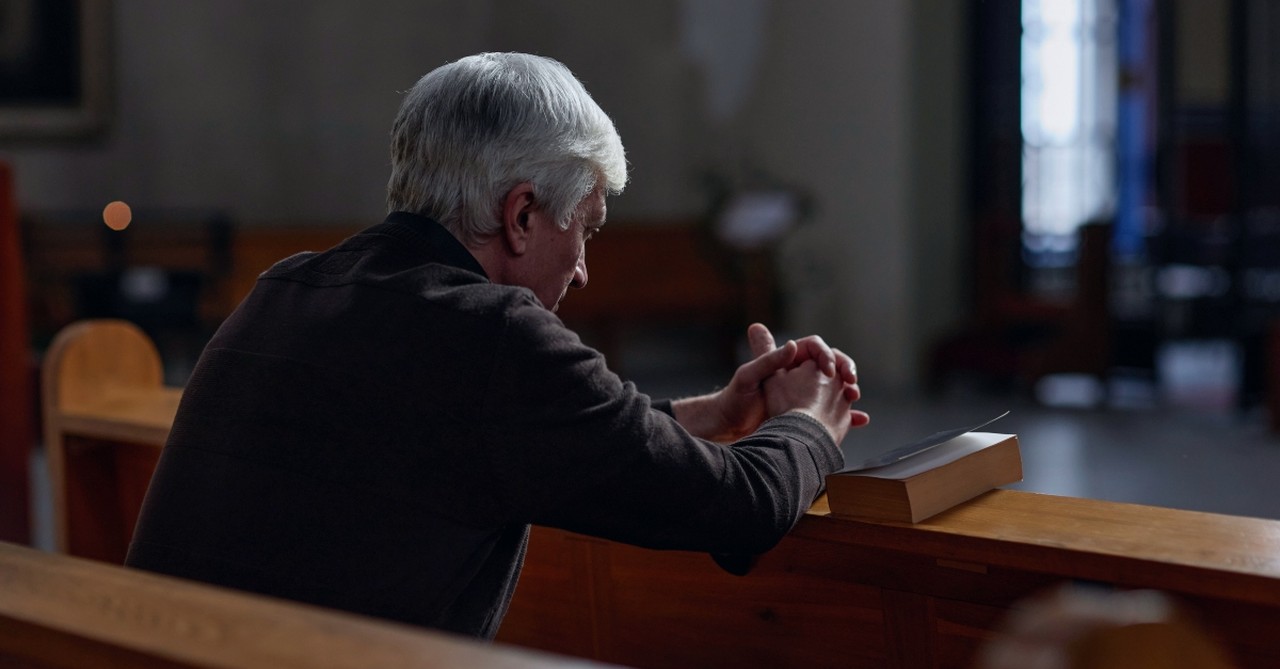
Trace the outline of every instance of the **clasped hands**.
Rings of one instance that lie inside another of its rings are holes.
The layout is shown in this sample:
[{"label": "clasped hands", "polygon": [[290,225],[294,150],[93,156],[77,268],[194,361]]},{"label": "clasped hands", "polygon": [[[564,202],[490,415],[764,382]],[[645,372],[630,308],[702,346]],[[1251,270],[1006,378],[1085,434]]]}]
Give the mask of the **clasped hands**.
[{"label": "clasped hands", "polygon": [[747,329],[748,340],[753,358],[738,368],[727,386],[709,395],[675,402],[673,406],[677,420],[695,435],[719,441],[732,441],[755,431],[766,419],[792,411],[801,412],[819,421],[839,445],[850,428],[865,425],[871,420],[866,413],[849,407],[860,398],[855,362],[847,355],[829,346],[817,335],[789,341],[779,348],[767,327],[755,322]]}]

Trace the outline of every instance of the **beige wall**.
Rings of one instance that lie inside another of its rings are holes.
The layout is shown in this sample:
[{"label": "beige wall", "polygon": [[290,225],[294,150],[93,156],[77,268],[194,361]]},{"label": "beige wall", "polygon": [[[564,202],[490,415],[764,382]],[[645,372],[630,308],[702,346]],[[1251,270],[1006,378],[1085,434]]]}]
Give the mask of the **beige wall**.
[{"label": "beige wall", "polygon": [[817,207],[811,226],[799,231],[786,249],[787,266],[801,269],[793,288],[795,325],[799,331],[818,331],[856,357],[867,387],[906,377],[910,315],[907,186],[909,151],[909,63],[906,3],[889,2],[776,3],[761,80],[749,112],[744,138],[757,150],[760,161],[788,180],[811,188]]},{"label": "beige wall", "polygon": [[[383,0],[355,3],[344,0],[116,0],[116,119],[108,136],[97,143],[49,147],[0,144],[0,158],[15,165],[21,202],[29,207],[96,207],[117,198],[142,206],[225,206],[246,226],[298,221],[346,224],[376,220],[383,213],[387,132],[402,90],[435,65],[480,50],[528,50],[562,59],[578,74],[619,126],[632,164],[632,184],[610,207],[613,220],[658,220],[699,216],[708,204],[700,177],[710,171],[733,173],[745,164],[810,191],[816,205],[814,219],[786,242],[781,258],[792,306],[786,330],[819,331],[857,357],[867,387],[904,388],[913,385],[925,343],[956,319],[961,231],[960,5],[946,0],[644,0]],[[700,57],[688,47],[690,37],[720,40]]]}]

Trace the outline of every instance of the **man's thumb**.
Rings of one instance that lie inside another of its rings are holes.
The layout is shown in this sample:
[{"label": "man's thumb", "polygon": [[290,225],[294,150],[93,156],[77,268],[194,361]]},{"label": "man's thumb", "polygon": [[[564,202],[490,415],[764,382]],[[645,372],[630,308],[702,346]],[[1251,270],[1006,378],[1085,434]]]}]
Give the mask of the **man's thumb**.
[{"label": "man's thumb", "polygon": [[776,346],[774,338],[768,328],[762,324],[758,323],[754,323],[748,327],[748,343],[753,357],[758,357],[768,353],[774,350]]}]

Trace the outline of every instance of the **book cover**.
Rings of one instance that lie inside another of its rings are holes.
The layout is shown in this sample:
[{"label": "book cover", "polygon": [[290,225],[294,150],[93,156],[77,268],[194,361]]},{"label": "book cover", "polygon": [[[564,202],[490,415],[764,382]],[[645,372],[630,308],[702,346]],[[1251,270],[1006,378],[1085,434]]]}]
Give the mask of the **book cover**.
[{"label": "book cover", "polygon": [[833,514],[869,519],[917,523],[997,487],[1023,480],[1022,466],[1017,435],[1010,434],[961,430],[958,434],[885,464],[845,469],[827,477],[828,503]]}]

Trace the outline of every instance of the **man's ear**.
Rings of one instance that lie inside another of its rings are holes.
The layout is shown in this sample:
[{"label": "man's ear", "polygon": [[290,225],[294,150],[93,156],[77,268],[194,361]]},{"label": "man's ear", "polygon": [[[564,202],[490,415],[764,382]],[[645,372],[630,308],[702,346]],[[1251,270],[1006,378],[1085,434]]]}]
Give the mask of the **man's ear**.
[{"label": "man's ear", "polygon": [[514,255],[522,255],[527,251],[533,219],[542,213],[534,196],[532,184],[528,182],[522,182],[511,189],[503,198],[501,212],[502,236],[506,246]]}]

